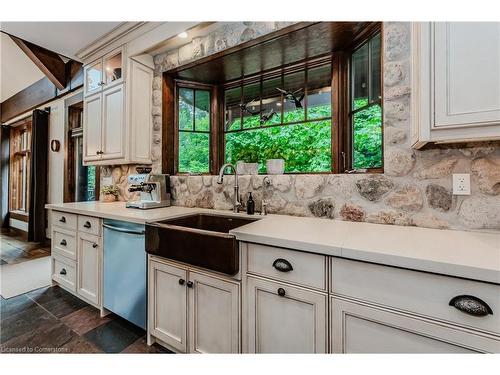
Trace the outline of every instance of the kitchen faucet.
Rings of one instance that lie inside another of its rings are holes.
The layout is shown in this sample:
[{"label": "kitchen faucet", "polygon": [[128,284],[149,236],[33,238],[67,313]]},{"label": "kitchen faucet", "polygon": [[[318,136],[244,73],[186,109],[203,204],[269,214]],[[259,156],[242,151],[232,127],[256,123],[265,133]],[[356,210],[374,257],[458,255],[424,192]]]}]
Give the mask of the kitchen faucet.
[{"label": "kitchen faucet", "polygon": [[268,187],[272,184],[270,178],[267,176],[266,175],[263,179],[263,190],[261,208],[261,215],[267,215],[267,207],[269,203],[265,200],[266,192],[266,187]]},{"label": "kitchen faucet", "polygon": [[233,212],[238,213],[239,209],[239,208],[242,204],[239,200],[239,195],[238,174],[235,166],[229,163],[227,163],[222,166],[219,172],[219,176],[217,181],[218,185],[223,183],[224,172],[226,168],[230,168],[233,169],[235,178],[234,179],[234,187],[233,208]]}]

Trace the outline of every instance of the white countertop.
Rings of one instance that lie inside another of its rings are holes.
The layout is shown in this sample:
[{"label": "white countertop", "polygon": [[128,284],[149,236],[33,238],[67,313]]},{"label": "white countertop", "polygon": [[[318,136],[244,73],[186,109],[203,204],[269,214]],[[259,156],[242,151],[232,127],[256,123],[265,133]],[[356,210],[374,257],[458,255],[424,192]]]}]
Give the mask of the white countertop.
[{"label": "white countertop", "polygon": [[[280,215],[269,215],[260,220],[243,226],[230,231],[240,240],[365,261],[406,268],[486,281],[500,284],[500,234],[463,231],[444,230],[364,223],[358,223],[326,219],[296,217]],[[146,210],[125,208],[124,202],[103,203],[99,202],[77,202],[79,203],[48,204],[45,208],[98,217],[142,223],[182,216],[198,212],[222,213],[228,215],[245,215],[230,212],[196,208],[189,208],[176,206]]]}]

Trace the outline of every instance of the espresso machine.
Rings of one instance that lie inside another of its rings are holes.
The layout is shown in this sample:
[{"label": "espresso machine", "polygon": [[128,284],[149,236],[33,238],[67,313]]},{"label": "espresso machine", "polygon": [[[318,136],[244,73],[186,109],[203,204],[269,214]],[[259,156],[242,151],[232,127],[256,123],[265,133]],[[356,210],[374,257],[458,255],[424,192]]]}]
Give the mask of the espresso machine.
[{"label": "espresso machine", "polygon": [[170,186],[169,175],[165,174],[152,174],[150,169],[145,169],[143,168],[137,171],[140,173],[129,175],[128,179],[129,187],[129,192],[140,192],[140,200],[131,200],[126,203],[126,207],[128,208],[149,209],[170,206]]}]

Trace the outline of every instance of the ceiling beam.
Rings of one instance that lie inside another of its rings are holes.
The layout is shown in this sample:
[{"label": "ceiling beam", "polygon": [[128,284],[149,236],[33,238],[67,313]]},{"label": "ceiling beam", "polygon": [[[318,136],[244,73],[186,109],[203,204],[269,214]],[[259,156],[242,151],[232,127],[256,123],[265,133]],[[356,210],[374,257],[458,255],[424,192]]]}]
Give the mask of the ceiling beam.
[{"label": "ceiling beam", "polygon": [[67,72],[65,63],[57,53],[51,51],[11,35],[9,35],[11,38],[19,47],[35,64],[58,89],[62,90],[66,87],[67,79]]}]

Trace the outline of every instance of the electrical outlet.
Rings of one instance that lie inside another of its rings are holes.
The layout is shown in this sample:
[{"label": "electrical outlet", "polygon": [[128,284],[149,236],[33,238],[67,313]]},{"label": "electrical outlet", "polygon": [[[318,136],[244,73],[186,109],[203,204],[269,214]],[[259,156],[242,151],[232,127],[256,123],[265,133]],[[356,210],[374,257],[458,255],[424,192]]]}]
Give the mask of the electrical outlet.
[{"label": "electrical outlet", "polygon": [[471,194],[470,185],[470,174],[466,173],[462,173],[464,174],[454,174],[452,175],[453,179],[453,194],[456,195],[469,195]]},{"label": "electrical outlet", "polygon": [[102,181],[103,183],[103,185],[111,185],[112,183],[112,177],[103,177]]}]

